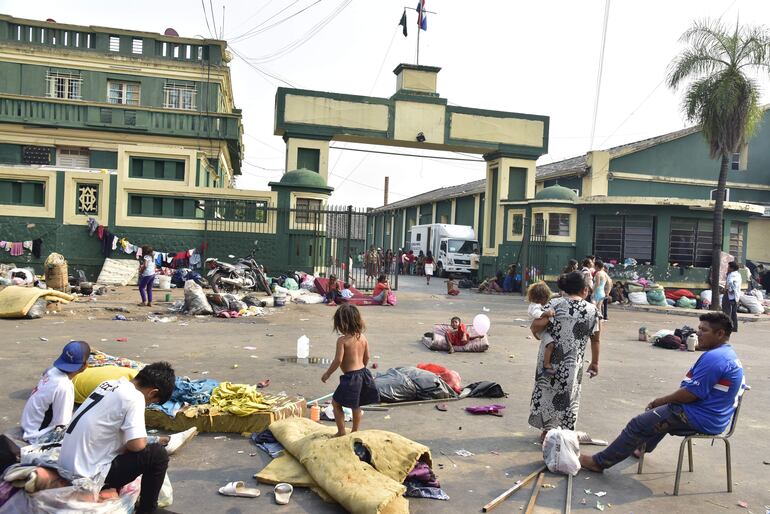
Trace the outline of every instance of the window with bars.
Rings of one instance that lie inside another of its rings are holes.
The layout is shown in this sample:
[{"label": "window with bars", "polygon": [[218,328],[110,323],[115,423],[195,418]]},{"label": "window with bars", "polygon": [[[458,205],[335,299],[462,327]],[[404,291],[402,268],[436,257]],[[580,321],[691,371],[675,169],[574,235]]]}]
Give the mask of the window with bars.
[{"label": "window with bars", "polygon": [[549,213],[548,231],[548,235],[559,236],[570,236],[570,214],[564,213]]},{"label": "window with bars", "polygon": [[81,94],[82,78],[79,73],[71,73],[53,72],[49,71],[46,76],[46,96],[50,98],[54,98],[76,100],[82,100]]},{"label": "window with bars", "polygon": [[140,56],[143,52],[143,40],[140,38],[132,38],[132,53],[135,54],[140,54]]},{"label": "window with bars", "polygon": [[110,36],[109,39],[109,51],[114,52],[119,52],[120,50],[120,38],[117,36]]},{"label": "window with bars", "polygon": [[746,230],[746,224],[739,222],[731,222],[730,226],[729,241],[729,253],[735,258],[736,262],[744,262],[744,242]]},{"label": "window with bars", "polygon": [[713,239],[713,225],[711,221],[686,218],[672,218],[671,225],[669,248],[669,262],[687,266],[706,267],[711,266],[711,254]]},{"label": "window with bars", "polygon": [[515,213],[512,217],[512,234],[515,236],[519,236],[523,235],[524,215],[519,213]]},{"label": "window with bars", "polygon": [[191,85],[172,83],[166,83],[164,87],[164,108],[180,109],[187,110],[196,110],[196,87]]},{"label": "window with bars", "polygon": [[545,228],[544,213],[534,213],[534,235],[540,236],[545,235]]},{"label": "window with bars", "polygon": [[51,165],[51,155],[52,147],[36,146],[28,145],[30,146],[23,146],[22,151],[22,163],[29,165]]},{"label": "window with bars", "polygon": [[113,104],[140,105],[140,98],[141,88],[139,83],[126,82],[109,80],[108,85],[107,102]]},{"label": "window with bars", "polygon": [[312,212],[315,211],[320,211],[322,202],[320,199],[297,198],[296,203],[295,222],[298,224],[311,224],[315,225],[319,220],[319,216],[318,212]]},{"label": "window with bars", "polygon": [[69,167],[89,167],[90,163],[90,152],[88,148],[74,147],[57,147],[57,158],[56,162],[58,166]]},{"label": "window with bars", "polygon": [[596,216],[594,220],[594,235],[593,254],[605,262],[622,262],[630,257],[641,263],[654,263],[654,216]]}]

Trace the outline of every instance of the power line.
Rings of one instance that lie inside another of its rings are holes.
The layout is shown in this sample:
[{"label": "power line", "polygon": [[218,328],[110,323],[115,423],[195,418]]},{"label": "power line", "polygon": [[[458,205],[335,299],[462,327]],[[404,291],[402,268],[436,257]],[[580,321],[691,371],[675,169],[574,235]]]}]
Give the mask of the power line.
[{"label": "power line", "polygon": [[308,8],[323,0],[317,0],[312,5],[305,8],[300,11],[280,20],[273,24],[261,29],[259,28],[261,27],[271,20],[275,18],[299,2],[299,0],[294,0],[293,2],[262,22],[243,33],[233,38],[232,41],[241,41],[255,36],[287,21]]},{"label": "power line", "polygon": [[330,146],[330,148],[341,150],[362,152],[378,154],[411,157],[416,157],[428,159],[460,161],[475,162],[487,162],[482,159],[458,158],[454,157],[434,156],[428,156],[417,154],[407,153],[389,152],[373,150],[350,148],[334,146]]},{"label": "power line", "polygon": [[214,27],[214,31],[218,38],[220,37],[219,34],[216,23],[215,15],[212,0],[209,0],[209,6],[210,6],[212,22]]},{"label": "power line", "polygon": [[379,68],[375,79],[369,92],[369,96],[371,96],[375,88],[378,81],[387,58],[391,49],[397,33],[399,32],[400,25],[397,25],[393,32],[393,35],[389,44],[386,51]]},{"label": "power line", "polygon": [[591,149],[593,149],[598,111],[600,97],[600,93],[603,71],[604,58],[606,45],[606,40],[611,0],[605,0],[605,7],[604,18],[600,51],[599,67],[598,68],[596,86],[596,92],[593,113],[590,144]]},{"label": "power line", "polygon": [[203,10],[204,16],[205,21],[209,35],[213,38],[213,36],[209,23],[208,16],[205,5],[204,0],[201,0],[201,5]]},{"label": "power line", "polygon": [[[298,39],[275,51],[273,53],[254,58],[247,58],[251,61],[257,63],[264,63],[269,62],[284,56],[308,42],[340,14],[353,0],[342,0],[342,2],[328,15],[310,29]],[[317,0],[319,3],[321,0]]]},{"label": "power line", "polygon": [[[250,67],[256,71],[260,74],[265,76],[270,77],[283,83],[288,86],[294,88],[298,87],[287,80],[285,80],[258,67],[244,58],[232,45],[230,48],[237,57]],[[271,85],[275,87],[275,84],[268,80]]]},{"label": "power line", "polygon": [[263,6],[251,15],[245,19],[239,24],[234,28],[239,28],[246,24],[246,22],[247,22],[258,15],[268,7],[274,0],[268,0]]}]

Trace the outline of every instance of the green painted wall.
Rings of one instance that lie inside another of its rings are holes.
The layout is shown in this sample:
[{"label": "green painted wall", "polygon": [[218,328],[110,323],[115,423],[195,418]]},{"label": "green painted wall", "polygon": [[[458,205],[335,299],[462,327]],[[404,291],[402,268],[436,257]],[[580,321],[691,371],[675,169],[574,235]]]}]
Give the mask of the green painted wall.
[{"label": "green painted wall", "polygon": [[451,200],[444,200],[446,201],[437,202],[435,205],[436,213],[435,217],[436,223],[442,223],[442,216],[446,217],[445,223],[450,224],[452,223],[451,216]]},{"label": "green painted wall", "polygon": [[525,168],[510,167],[508,172],[509,174],[509,179],[507,197],[508,200],[524,200],[526,197],[526,187],[527,169]]},{"label": "green painted wall", "polygon": [[433,222],[433,203],[426,203],[428,204],[423,204],[419,206],[419,210],[420,214],[418,224],[429,224]]},{"label": "green painted wall", "polygon": [[[108,80],[141,83],[140,106],[162,108],[164,100],[164,86],[167,81],[163,78],[151,77],[114,72],[107,73],[94,71],[32,65],[8,62],[0,62],[0,93],[41,97],[46,96],[46,75],[49,70],[73,73],[79,72],[82,78],[81,94],[83,101],[107,102]],[[216,112],[218,107],[219,84],[203,81],[188,81],[172,80],[176,83],[195,85],[197,92],[196,107],[198,111]]]},{"label": "green painted wall", "polygon": [[454,224],[473,226],[474,218],[474,214],[475,200],[474,196],[468,196],[464,197],[456,198],[455,211],[455,217]]},{"label": "green painted wall", "polygon": [[90,168],[109,169],[117,169],[117,152],[91,150],[90,153]]},{"label": "green painted wall", "polygon": [[632,196],[655,197],[670,197],[705,200],[709,199],[710,192],[712,188],[707,186],[698,186],[682,184],[666,184],[647,181],[635,181],[629,180],[615,179],[608,182],[608,196]]}]

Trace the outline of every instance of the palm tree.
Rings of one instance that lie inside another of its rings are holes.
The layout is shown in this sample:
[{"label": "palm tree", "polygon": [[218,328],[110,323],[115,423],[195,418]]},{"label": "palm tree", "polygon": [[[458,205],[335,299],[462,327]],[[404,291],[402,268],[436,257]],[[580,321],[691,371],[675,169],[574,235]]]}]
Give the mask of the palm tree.
[{"label": "palm tree", "polygon": [[693,23],[692,27],[683,33],[679,41],[687,46],[669,65],[667,80],[669,87],[675,90],[686,84],[682,106],[687,119],[700,125],[712,159],[721,159],[713,218],[713,237],[711,273],[712,309],[718,309],[720,256],[723,246],[723,214],[725,190],[728,168],[732,156],[750,139],[762,116],[759,100],[758,86],[746,73],[770,72],[770,34],[765,26],[736,26],[731,30],[719,20],[706,20]]}]

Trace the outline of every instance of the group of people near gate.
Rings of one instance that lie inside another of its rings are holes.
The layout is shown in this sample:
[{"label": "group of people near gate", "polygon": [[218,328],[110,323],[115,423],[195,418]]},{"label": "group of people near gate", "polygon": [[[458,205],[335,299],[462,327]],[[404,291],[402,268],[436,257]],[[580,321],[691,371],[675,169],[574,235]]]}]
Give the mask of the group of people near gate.
[{"label": "group of people near gate", "polygon": [[375,278],[381,274],[413,275],[431,277],[435,269],[435,262],[431,251],[424,252],[421,250],[416,253],[412,250],[404,250],[400,248],[395,252],[390,249],[383,250],[372,245],[368,250],[358,257],[362,261],[368,277]]},{"label": "group of people near gate", "polygon": [[[580,406],[585,357],[590,348],[590,363],[585,371],[591,379],[599,374],[602,324],[606,318],[606,295],[612,283],[598,260],[593,263],[594,274],[587,258],[579,271],[576,262],[571,262],[558,279],[559,294],[554,296],[544,282],[532,284],[528,289],[529,313],[532,319],[531,331],[540,342],[528,422],[531,426],[541,430],[541,441],[550,429],[559,428],[575,430]],[[594,455],[580,454],[580,464],[587,470],[599,472],[616,464],[633,455],[639,458],[642,448],[651,453],[666,434],[684,431],[718,435],[728,427],[745,384],[742,365],[729,341],[736,328],[734,319],[723,312],[712,311],[699,316],[698,349],[704,352],[687,372],[678,389],[652,400],[646,407],[645,412],[633,418],[607,448]],[[600,288],[605,295],[595,294]]]}]

